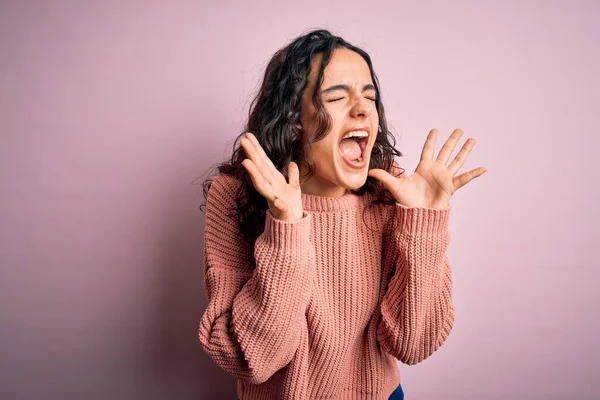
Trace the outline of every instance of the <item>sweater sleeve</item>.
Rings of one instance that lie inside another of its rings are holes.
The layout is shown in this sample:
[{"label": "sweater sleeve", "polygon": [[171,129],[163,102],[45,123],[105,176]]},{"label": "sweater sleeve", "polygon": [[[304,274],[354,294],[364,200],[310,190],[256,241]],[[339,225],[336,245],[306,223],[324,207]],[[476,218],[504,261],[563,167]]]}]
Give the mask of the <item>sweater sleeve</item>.
[{"label": "sweater sleeve", "polygon": [[264,231],[256,240],[254,250],[250,250],[238,233],[237,221],[229,215],[235,207],[235,190],[224,181],[234,178],[218,175],[213,182],[207,196],[204,259],[204,283],[208,304],[199,324],[199,338],[205,352],[224,370],[238,378],[253,384],[263,383],[277,371],[290,362],[300,343],[306,308],[310,299],[315,260],[313,247],[309,237],[311,217],[305,210],[302,219],[289,223],[277,219],[267,210]]},{"label": "sweater sleeve", "polygon": [[395,203],[396,223],[386,245],[391,251],[394,270],[380,307],[380,319],[377,332],[377,339],[383,349],[405,364],[414,365],[424,360],[434,353],[444,342],[449,335],[454,323],[454,308],[452,296],[452,273],[447,254],[451,236],[448,225],[450,207],[443,209],[408,207]]}]

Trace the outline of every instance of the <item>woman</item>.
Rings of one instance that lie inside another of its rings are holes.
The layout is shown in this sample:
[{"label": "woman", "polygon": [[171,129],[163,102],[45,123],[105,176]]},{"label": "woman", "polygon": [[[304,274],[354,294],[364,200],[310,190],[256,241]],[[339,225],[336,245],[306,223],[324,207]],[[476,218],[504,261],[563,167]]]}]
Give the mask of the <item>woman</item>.
[{"label": "woman", "polygon": [[238,399],[403,399],[397,360],[412,366],[433,354],[448,337],[454,322],[451,268],[448,259],[450,197],[455,191],[486,171],[483,167],[455,176],[475,143],[469,138],[449,166],[447,162],[463,132],[457,128],[434,160],[437,129],[429,133],[415,174],[406,177],[393,158],[403,155],[394,148],[395,137],[388,131],[379,86],[368,53],[325,30],[315,30],[297,38],[276,53],[267,67],[261,89],[252,104],[247,124],[229,163],[219,165],[219,174],[205,186],[206,212],[204,273],[208,304],[200,322],[199,337],[205,352],[223,369],[237,378]]}]

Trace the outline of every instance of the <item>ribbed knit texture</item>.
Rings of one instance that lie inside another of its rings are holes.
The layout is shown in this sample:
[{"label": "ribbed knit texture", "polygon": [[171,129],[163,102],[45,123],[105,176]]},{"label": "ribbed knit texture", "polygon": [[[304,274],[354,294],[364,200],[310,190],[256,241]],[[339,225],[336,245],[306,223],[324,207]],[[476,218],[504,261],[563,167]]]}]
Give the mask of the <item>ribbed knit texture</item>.
[{"label": "ribbed knit texture", "polygon": [[235,209],[235,195],[240,183],[231,176],[219,174],[214,180],[208,194],[206,209],[204,280],[208,304],[199,324],[199,338],[205,352],[223,369],[237,378],[237,396],[242,400],[307,400],[311,399],[386,400],[401,381],[397,361],[411,365],[424,361],[444,343],[453,326],[452,273],[447,254],[450,238],[448,223],[450,209],[409,208],[402,205],[376,205],[363,212],[372,195],[358,196],[350,192],[339,198],[302,194],[303,218],[293,222],[279,221],[267,210],[264,230],[251,250],[239,235],[235,219],[228,216]]}]

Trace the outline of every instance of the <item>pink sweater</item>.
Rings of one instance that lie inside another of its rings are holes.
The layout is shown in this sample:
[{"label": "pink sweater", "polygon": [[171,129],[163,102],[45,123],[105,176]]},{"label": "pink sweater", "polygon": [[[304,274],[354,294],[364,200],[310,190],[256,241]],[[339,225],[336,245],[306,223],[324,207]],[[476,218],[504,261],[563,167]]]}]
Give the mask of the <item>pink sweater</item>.
[{"label": "pink sweater", "polygon": [[268,210],[264,230],[251,250],[238,235],[235,220],[227,216],[235,207],[235,195],[239,182],[231,176],[219,174],[214,180],[208,194],[206,209],[204,282],[209,303],[199,323],[199,338],[205,352],[223,369],[237,378],[237,395],[241,400],[368,399],[386,400],[401,381],[396,359],[410,366],[425,360],[443,344],[453,327],[452,272],[446,252],[450,241],[448,222],[449,209],[408,208],[400,204],[375,206],[363,213],[364,205],[374,197],[370,194],[360,196],[350,193],[338,198],[302,194],[303,219],[292,222],[277,221]]}]

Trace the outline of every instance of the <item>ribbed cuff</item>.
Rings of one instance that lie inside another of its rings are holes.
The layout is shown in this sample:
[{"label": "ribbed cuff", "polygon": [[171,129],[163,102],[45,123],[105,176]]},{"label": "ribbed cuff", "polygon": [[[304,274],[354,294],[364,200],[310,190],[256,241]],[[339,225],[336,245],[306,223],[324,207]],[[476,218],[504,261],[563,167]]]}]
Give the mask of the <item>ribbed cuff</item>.
[{"label": "ribbed cuff", "polygon": [[299,245],[301,246],[309,243],[311,238],[310,235],[310,228],[312,215],[303,209],[303,215],[301,219],[294,221],[286,221],[280,220],[274,217],[269,209],[266,214],[264,233],[263,231],[264,239],[276,248],[281,249],[292,255]]},{"label": "ribbed cuff", "polygon": [[397,229],[403,234],[414,236],[432,236],[441,235],[447,233],[449,229],[449,215],[451,207],[440,209],[417,207],[408,207],[396,202],[396,209],[398,225]]}]

